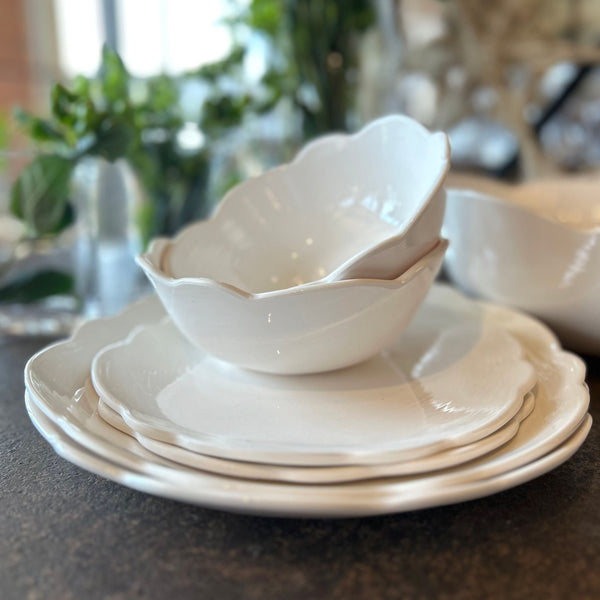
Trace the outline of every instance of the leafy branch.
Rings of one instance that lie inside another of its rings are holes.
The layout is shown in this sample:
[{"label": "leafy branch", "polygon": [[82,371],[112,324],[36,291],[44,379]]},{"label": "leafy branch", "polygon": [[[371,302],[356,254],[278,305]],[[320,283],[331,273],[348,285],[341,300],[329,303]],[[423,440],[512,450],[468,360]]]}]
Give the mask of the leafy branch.
[{"label": "leafy branch", "polygon": [[[205,181],[207,157],[203,151],[181,157],[176,146],[176,135],[184,123],[179,108],[179,91],[174,80],[166,77],[157,77],[146,82],[139,82],[130,77],[119,55],[104,47],[99,76],[95,79],[77,77],[70,86],[54,85],[50,97],[50,117],[42,118],[19,109],[14,112],[16,120],[38,149],[38,154],[20,174],[12,186],[10,206],[11,213],[25,224],[25,239],[33,240],[56,235],[74,221],[74,208],[71,201],[71,182],[73,173],[79,161],[86,157],[99,157],[111,162],[124,158],[133,165],[146,188],[149,199],[139,217],[140,228],[145,241],[160,231],[160,224],[169,222],[167,213],[176,211],[175,206],[187,215],[193,213],[183,200],[178,207],[174,199],[177,195],[186,196],[191,189],[198,189],[197,181]],[[35,273],[30,280],[12,279],[0,292],[0,300],[19,298],[21,292],[27,297],[37,299],[35,288],[51,293],[64,293],[67,288],[65,277],[58,277],[56,273]],[[202,203],[204,197],[201,193],[193,198],[194,204]]]},{"label": "leafy branch", "polygon": [[358,36],[375,24],[375,13],[372,2],[364,0],[290,0],[283,2],[276,0],[252,0],[247,7],[229,21],[234,30],[239,30],[241,39],[248,30],[261,33],[271,46],[270,61],[261,82],[268,98],[265,109],[271,109],[281,98],[287,98],[300,113],[302,117],[304,139],[333,130],[345,130],[349,127],[348,118],[353,109],[356,83]]}]

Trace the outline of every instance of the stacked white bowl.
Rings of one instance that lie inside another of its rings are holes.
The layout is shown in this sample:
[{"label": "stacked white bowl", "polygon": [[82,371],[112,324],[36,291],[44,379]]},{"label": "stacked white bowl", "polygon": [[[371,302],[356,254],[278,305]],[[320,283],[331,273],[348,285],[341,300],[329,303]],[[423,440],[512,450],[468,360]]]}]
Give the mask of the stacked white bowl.
[{"label": "stacked white bowl", "polygon": [[306,146],[293,161],[238,185],[224,197],[212,219],[191,224],[173,239],[158,238],[138,260],[174,323],[189,340],[209,354],[239,366],[265,372],[283,374],[319,372],[346,367],[372,357],[396,339],[410,321],[426,295],[442,263],[447,244],[440,236],[445,207],[444,180],[449,167],[449,147],[445,133],[431,133],[407,116],[389,116],[372,123],[354,135],[336,134],[323,137]]}]

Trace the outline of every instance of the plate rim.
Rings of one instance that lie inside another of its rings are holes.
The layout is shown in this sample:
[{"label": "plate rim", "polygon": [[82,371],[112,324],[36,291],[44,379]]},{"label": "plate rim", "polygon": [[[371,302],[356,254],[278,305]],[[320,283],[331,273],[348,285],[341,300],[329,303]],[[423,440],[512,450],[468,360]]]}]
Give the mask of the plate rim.
[{"label": "plate rim", "polygon": [[[236,493],[212,494],[209,498],[204,488],[193,488],[184,493],[170,483],[121,466],[77,443],[56,423],[50,420],[37,405],[34,398],[26,391],[25,401],[29,417],[40,434],[44,437],[59,456],[85,470],[135,490],[156,496],[198,505],[207,508],[260,516],[306,518],[340,518],[372,516],[418,510],[473,500],[513,488],[545,474],[565,462],[579,449],[586,439],[592,424],[592,417],[587,413],[569,437],[548,453],[517,468],[496,476],[444,488],[434,488],[429,496],[412,498],[400,493],[367,499],[360,496],[342,506],[338,501],[325,503],[298,503],[294,494],[289,494],[284,502],[273,501],[267,502],[260,495],[254,499]],[[47,423],[40,423],[40,415]],[[231,489],[224,485],[221,491]]]},{"label": "plate rim", "polygon": [[[225,459],[192,452],[174,445],[148,438],[130,429],[122,420],[118,414],[99,398],[98,405],[98,416],[109,425],[136,440],[140,445],[153,454],[182,466],[224,476],[272,482],[306,484],[330,484],[345,483],[382,478],[424,475],[459,466],[480,458],[496,450],[513,439],[518,432],[523,421],[527,419],[535,408],[535,395],[532,390],[526,394],[523,404],[517,415],[496,432],[472,444],[448,449],[452,454],[459,454],[456,458],[439,464],[439,452],[410,461],[365,465],[342,465],[315,467],[258,463]],[[463,457],[468,446],[484,443],[484,448]],[[494,436],[498,437],[490,444],[483,441]]]}]

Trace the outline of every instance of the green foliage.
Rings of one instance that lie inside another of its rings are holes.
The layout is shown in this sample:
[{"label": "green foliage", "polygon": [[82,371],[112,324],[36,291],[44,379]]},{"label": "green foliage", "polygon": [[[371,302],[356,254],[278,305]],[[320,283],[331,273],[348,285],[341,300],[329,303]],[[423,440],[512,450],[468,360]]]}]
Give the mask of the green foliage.
[{"label": "green foliage", "polygon": [[105,45],[102,52],[102,62],[100,72],[101,91],[103,96],[107,102],[117,108],[125,109],[127,105],[126,100],[128,96],[129,75],[120,57]]},{"label": "green foliage", "polygon": [[[196,78],[212,83],[216,82],[218,78],[226,74],[231,74],[233,70],[239,69],[244,58],[246,50],[243,45],[236,44],[224,59],[204,65],[198,69],[187,74],[187,77]],[[234,20],[231,23],[232,25],[238,21]]]},{"label": "green foliage", "polygon": [[374,23],[374,14],[370,0],[299,0],[287,3],[288,20],[292,44],[293,61],[296,66],[299,80],[310,84],[319,100],[316,106],[298,97],[297,102],[303,114],[307,138],[330,130],[344,130],[348,127],[347,118],[352,107],[355,88],[351,78],[356,79],[357,60],[356,53],[357,34],[365,30]]},{"label": "green foliage", "polygon": [[69,201],[69,182],[73,169],[79,160],[88,156],[100,157],[112,162],[124,158],[133,165],[146,188],[151,206],[145,207],[139,221],[145,241],[159,233],[170,233],[186,218],[176,213],[179,208],[187,215],[195,213],[190,204],[202,205],[205,201],[202,183],[206,180],[207,154],[200,149],[194,153],[181,153],[177,143],[177,135],[184,124],[179,105],[179,91],[177,81],[163,75],[141,83],[133,79],[116,53],[105,47],[98,79],[76,78],[69,88],[57,83],[51,90],[51,117],[44,119],[20,110],[15,111],[15,117],[43,154],[23,172],[14,184],[12,207],[13,214],[26,222],[29,234],[33,237],[57,232],[69,223],[68,215],[73,215]]},{"label": "green foliage", "polygon": [[252,0],[245,18],[245,22],[252,30],[261,31],[274,38],[279,35],[284,18],[285,2],[270,0]]},{"label": "green foliage", "polygon": [[217,92],[210,97],[204,102],[200,124],[202,131],[206,134],[213,137],[217,137],[222,130],[235,127],[241,122],[248,109],[251,104],[252,100],[250,96],[246,94],[238,96],[232,96],[228,94]]},{"label": "green foliage", "polygon": [[0,289],[0,304],[13,303],[32,303],[54,295],[67,295],[72,293],[73,287],[73,279],[71,275],[60,271],[50,270],[31,274],[25,274],[13,280],[10,284],[6,285]]},{"label": "green foliage", "polygon": [[39,155],[24,169],[12,188],[10,209],[13,214],[24,222],[31,237],[36,237],[56,233],[72,222],[73,215],[68,200],[70,180],[74,164],[72,160],[56,155]]},{"label": "green foliage", "polygon": [[271,63],[262,81],[270,99],[269,108],[285,96],[299,109],[303,119],[303,138],[307,139],[332,130],[345,130],[348,126],[348,119],[354,107],[358,36],[376,23],[373,3],[369,0],[252,0],[245,11],[232,20],[234,24],[260,32],[270,41],[273,50]]},{"label": "green foliage", "polygon": [[[97,79],[77,77],[70,86],[56,85],[52,88],[50,100],[50,117],[42,118],[19,109],[15,110],[15,118],[41,153],[20,173],[11,190],[11,213],[25,223],[27,238],[35,238],[57,234],[74,221],[74,210],[70,200],[70,184],[74,168],[83,157],[100,157],[112,162],[124,158],[133,166],[147,191],[148,201],[139,212],[138,223],[144,242],[160,233],[172,233],[184,223],[202,214],[206,203],[206,187],[209,155],[201,147],[193,152],[182,152],[177,142],[177,135],[185,123],[179,106],[179,89],[176,80],[163,76],[140,82],[131,77],[117,54],[104,47],[100,72]],[[0,301],[32,301],[73,288],[72,280],[68,286],[65,274],[45,272],[12,281],[0,289]]]},{"label": "green foliage", "polygon": [[[84,156],[98,156],[111,162],[124,157],[133,165],[147,190],[151,203],[139,218],[144,239],[160,233],[171,233],[187,220],[205,212],[210,144],[191,152],[180,149],[177,137],[184,123],[179,104],[179,81],[162,75],[144,82],[134,80],[117,54],[105,46],[98,79],[77,77],[69,87],[57,83],[51,91],[51,117],[44,119],[19,110],[15,114],[22,127],[44,153],[14,184],[12,208],[15,215],[25,220],[30,236],[42,235],[58,231],[69,222],[68,181],[75,165]],[[208,84],[209,94],[202,108],[199,127],[208,143],[241,123],[247,113],[261,114],[270,110],[284,97],[292,102],[303,115],[304,139],[323,132],[347,128],[347,115],[352,108],[353,90],[348,75],[356,66],[356,35],[371,26],[375,20],[370,0],[252,0],[246,9],[229,21],[234,31],[250,29],[267,37],[272,45],[271,62],[261,82],[261,93],[256,95],[238,85],[239,92],[231,93],[231,86],[221,85],[223,78],[238,82],[247,47],[240,39],[227,57],[187,75]]]}]

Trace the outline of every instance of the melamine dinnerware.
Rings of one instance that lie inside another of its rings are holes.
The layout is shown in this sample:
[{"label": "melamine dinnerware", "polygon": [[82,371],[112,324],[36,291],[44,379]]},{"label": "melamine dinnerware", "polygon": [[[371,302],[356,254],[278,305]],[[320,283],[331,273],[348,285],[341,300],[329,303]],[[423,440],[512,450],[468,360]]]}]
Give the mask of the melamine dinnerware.
[{"label": "melamine dinnerware", "polygon": [[[119,316],[85,324],[70,339],[43,350],[28,362],[25,373],[28,406],[32,421],[59,454],[84,468],[138,490],[219,509],[266,515],[337,517],[391,513],[462,501],[494,493],[522,483],[547,472],[569,458],[585,440],[591,422],[586,413],[590,395],[584,382],[585,368],[580,359],[562,350],[551,332],[534,319],[506,308],[477,303],[478,307],[519,342],[537,374],[536,405],[513,439],[498,449],[474,461],[434,474],[390,478],[339,485],[309,485],[262,482],[208,474],[173,463],[147,451],[134,439],[109,426],[98,416],[98,398],[86,384],[92,359],[101,348],[124,337],[137,326],[154,322],[164,314],[153,297],[132,307]],[[454,310],[467,310],[476,305],[450,290],[436,286],[431,294]]]},{"label": "melamine dinnerware", "polygon": [[103,349],[93,360],[91,372],[93,384],[102,400],[120,415],[130,428],[148,437],[210,456],[272,464],[313,466],[386,463],[412,459],[477,441],[501,428],[518,413],[526,393],[535,385],[535,371],[524,358],[520,344],[473,303],[448,305],[444,295],[429,296],[411,325],[387,351],[354,367],[326,373],[296,376],[278,376],[247,371],[210,357],[185,339],[169,318],[136,328],[128,337]]},{"label": "melamine dinnerware", "polygon": [[466,292],[530,312],[547,322],[568,346],[583,352],[600,354],[600,180],[563,179],[543,181],[515,186],[494,185],[494,195],[470,189],[450,189],[447,193],[447,208],[443,231],[452,241],[445,259],[448,276]]},{"label": "melamine dinnerware", "polygon": [[140,262],[176,326],[189,340],[208,354],[238,366],[259,371],[283,374],[296,374],[320,372],[346,367],[368,359],[390,344],[407,326],[429,290],[442,263],[448,242],[440,239],[435,247],[395,280],[359,279],[303,286],[280,293],[272,292],[248,295],[233,287],[207,279],[175,279],[164,276],[154,265],[159,264],[164,250],[164,242],[155,242]]}]

